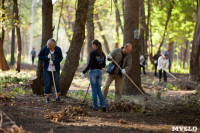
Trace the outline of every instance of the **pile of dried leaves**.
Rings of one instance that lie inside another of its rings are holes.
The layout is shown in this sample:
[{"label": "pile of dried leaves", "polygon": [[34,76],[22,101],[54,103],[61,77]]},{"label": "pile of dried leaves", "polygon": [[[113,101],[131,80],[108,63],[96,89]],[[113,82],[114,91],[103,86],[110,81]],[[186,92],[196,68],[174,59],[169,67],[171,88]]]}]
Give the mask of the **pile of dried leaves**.
[{"label": "pile of dried leaves", "polygon": [[22,128],[21,126],[20,128],[16,126],[13,126],[9,128],[0,128],[0,133],[25,133],[25,132]]},{"label": "pile of dried leaves", "polygon": [[122,102],[114,103],[107,104],[107,110],[110,112],[140,112],[145,114],[146,115],[150,115],[152,114],[152,110],[144,106],[136,105],[133,101],[129,102],[125,101],[120,101]]},{"label": "pile of dried leaves", "polygon": [[0,101],[3,102],[11,102],[12,100],[13,99],[7,96],[4,96],[3,94],[1,95],[0,96]]},{"label": "pile of dried leaves", "polygon": [[80,121],[84,121],[83,116],[88,116],[88,112],[83,108],[79,106],[80,107],[77,107],[67,106],[65,109],[59,112],[53,112],[47,115],[45,118],[48,119],[58,122],[69,122]]}]

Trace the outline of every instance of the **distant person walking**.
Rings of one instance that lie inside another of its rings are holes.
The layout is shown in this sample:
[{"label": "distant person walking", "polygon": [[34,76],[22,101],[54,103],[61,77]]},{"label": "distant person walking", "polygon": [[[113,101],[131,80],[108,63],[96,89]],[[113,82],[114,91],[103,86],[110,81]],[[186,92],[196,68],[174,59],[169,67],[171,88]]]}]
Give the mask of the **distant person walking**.
[{"label": "distant person walking", "polygon": [[154,62],[154,67],[155,69],[154,76],[157,76],[157,69],[158,63],[158,59],[161,55],[160,50],[153,56]]},{"label": "distant person walking", "polygon": [[164,82],[167,82],[167,76],[166,72],[169,65],[168,55],[166,54],[163,55],[165,56],[160,56],[158,60],[158,64],[159,76],[159,81],[160,83],[162,76],[162,72],[164,77]]},{"label": "distant person walking", "polygon": [[[42,48],[38,56],[41,61],[43,61],[43,69],[44,87],[44,94],[46,97],[46,103],[49,103],[50,101],[49,97],[52,92],[53,77],[52,77],[54,74],[54,77],[56,89],[58,96],[56,99],[57,102],[61,101],[60,100],[59,96],[60,92],[59,82],[60,70],[60,62],[61,62],[63,58],[61,48],[57,46],[56,45],[56,41],[54,39],[50,39],[47,41],[47,45]],[[53,70],[53,75],[52,73]]]},{"label": "distant person walking", "polygon": [[146,75],[145,67],[147,67],[148,58],[148,54],[144,55],[146,56],[142,55],[140,57],[140,68],[143,68],[143,74]]},{"label": "distant person walking", "polygon": [[34,47],[31,52],[32,60],[32,66],[34,63],[35,58],[36,56],[36,52]]},{"label": "distant person walking", "polygon": [[104,113],[106,111],[106,107],[104,99],[101,91],[102,75],[102,68],[105,67],[106,63],[105,62],[105,57],[106,59],[104,52],[102,51],[102,47],[101,43],[97,40],[96,39],[92,41],[92,45],[93,51],[91,51],[89,59],[89,62],[87,66],[83,72],[81,74],[81,78],[83,78],[85,73],[89,70],[89,77],[92,90],[93,104],[93,108],[96,112],[97,111],[99,110],[97,96],[98,96],[100,103],[101,106]]},{"label": "distant person walking", "polygon": [[169,72],[171,72],[171,52],[169,47],[168,50],[165,51],[165,55],[166,54],[169,61]]},{"label": "distant person walking", "polygon": [[112,52],[108,54],[107,59],[108,61],[112,61],[112,59],[119,64],[119,65],[122,69],[122,71],[116,66],[112,73],[108,73],[108,75],[106,77],[105,83],[103,89],[104,99],[106,99],[110,84],[111,84],[114,79],[115,81],[115,97],[114,101],[115,103],[120,101],[121,100],[122,92],[123,79],[122,74],[126,74],[132,67],[132,58],[130,53],[132,49],[132,45],[129,43],[127,44],[125,44],[124,47],[120,48],[115,48]]}]

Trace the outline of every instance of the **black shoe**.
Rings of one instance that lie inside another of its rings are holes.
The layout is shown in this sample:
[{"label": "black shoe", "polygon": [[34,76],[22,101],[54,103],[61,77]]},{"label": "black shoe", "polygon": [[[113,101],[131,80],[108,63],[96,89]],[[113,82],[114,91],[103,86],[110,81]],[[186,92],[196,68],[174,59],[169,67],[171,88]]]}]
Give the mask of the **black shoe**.
[{"label": "black shoe", "polygon": [[60,102],[61,101],[59,97],[57,99],[56,97],[56,102]]},{"label": "black shoe", "polygon": [[98,111],[98,109],[93,108],[94,111]]},{"label": "black shoe", "polygon": [[102,111],[105,112],[106,112],[106,107],[102,107]]},{"label": "black shoe", "polygon": [[46,103],[50,103],[50,99],[48,98],[46,98]]}]

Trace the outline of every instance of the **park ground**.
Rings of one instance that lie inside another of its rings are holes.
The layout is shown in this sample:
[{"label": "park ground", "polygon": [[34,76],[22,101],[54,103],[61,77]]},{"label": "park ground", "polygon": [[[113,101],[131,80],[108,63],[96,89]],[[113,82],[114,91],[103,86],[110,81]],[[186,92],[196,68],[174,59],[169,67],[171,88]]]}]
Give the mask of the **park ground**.
[{"label": "park ground", "polygon": [[[46,104],[44,96],[38,96],[32,93],[32,91],[28,82],[29,77],[35,75],[36,65],[31,65],[23,64],[21,73],[18,73],[13,70],[3,73],[2,71],[0,76],[1,80],[0,99],[0,109],[15,122],[18,127],[22,127],[25,132],[40,133],[47,133],[45,132],[54,133],[77,133],[81,132],[83,133],[87,132],[108,133],[122,133],[120,132],[129,133],[148,133],[152,132],[165,133],[172,132],[172,128],[177,126],[191,128],[197,127],[199,129],[195,132],[200,132],[200,83],[190,81],[188,78],[188,74],[184,74],[172,73],[179,79],[176,80],[168,75],[168,82],[166,83],[162,81],[159,84],[157,77],[154,77],[152,72],[147,72],[147,75],[141,75],[143,89],[149,94],[147,102],[142,95],[128,96],[123,96],[122,102],[115,104],[113,103],[114,97],[114,83],[111,85],[108,96],[107,103],[107,112],[95,111],[92,108],[92,103],[91,88],[86,100],[85,104],[81,104],[88,86],[89,82],[88,78],[79,79],[80,71],[84,69],[84,65],[78,68],[66,98],[61,96],[62,102],[58,103],[54,102],[56,96],[52,95],[50,104]],[[0,125],[9,128],[2,117]],[[103,83],[104,84],[106,74],[104,72]]]}]

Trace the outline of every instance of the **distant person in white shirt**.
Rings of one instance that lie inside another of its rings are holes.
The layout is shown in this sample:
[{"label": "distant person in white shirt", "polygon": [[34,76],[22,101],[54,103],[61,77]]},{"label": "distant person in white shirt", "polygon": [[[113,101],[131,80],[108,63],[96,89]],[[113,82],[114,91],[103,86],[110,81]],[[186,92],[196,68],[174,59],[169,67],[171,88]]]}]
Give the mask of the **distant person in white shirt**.
[{"label": "distant person in white shirt", "polygon": [[164,82],[167,82],[167,76],[166,72],[169,65],[169,61],[168,56],[167,54],[164,54],[164,56],[160,56],[158,59],[158,63],[159,77],[159,81],[160,83],[162,76],[162,72],[164,77]]}]

